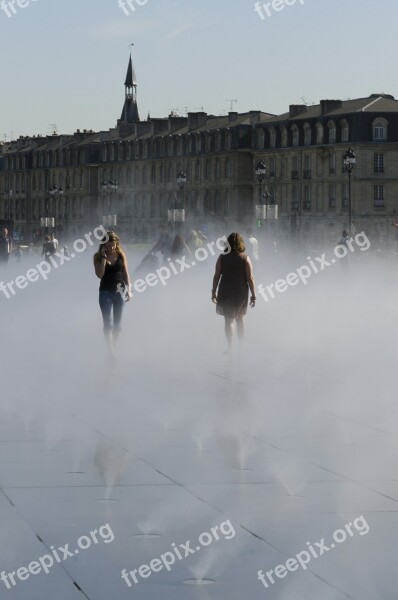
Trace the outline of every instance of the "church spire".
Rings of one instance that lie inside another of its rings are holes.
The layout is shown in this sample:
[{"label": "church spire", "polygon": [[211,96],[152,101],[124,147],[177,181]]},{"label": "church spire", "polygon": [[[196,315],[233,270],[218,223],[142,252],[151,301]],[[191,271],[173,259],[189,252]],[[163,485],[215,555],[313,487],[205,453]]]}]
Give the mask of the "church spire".
[{"label": "church spire", "polygon": [[126,123],[133,124],[140,121],[137,100],[137,81],[133,65],[131,53],[131,50],[125,82],[125,100],[120,121]]}]

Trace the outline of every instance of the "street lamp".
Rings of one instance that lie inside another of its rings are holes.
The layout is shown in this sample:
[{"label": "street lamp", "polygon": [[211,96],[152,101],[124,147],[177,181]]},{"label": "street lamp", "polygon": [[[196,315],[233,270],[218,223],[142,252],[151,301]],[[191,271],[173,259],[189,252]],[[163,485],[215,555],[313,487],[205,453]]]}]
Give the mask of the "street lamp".
[{"label": "street lamp", "polygon": [[[62,186],[58,186],[54,184],[54,185],[49,188],[49,194],[51,197],[58,198],[63,197],[64,193],[64,190]],[[57,211],[57,205],[55,205],[55,218],[54,220],[53,218],[54,224],[51,226],[54,227],[56,222],[55,220],[57,217],[57,213],[59,216],[59,211]],[[47,207],[46,212],[47,212],[46,216],[49,217],[49,215],[48,204]]]},{"label": "street lamp", "polygon": [[177,175],[177,183],[181,192],[181,207],[179,208],[183,209],[184,205],[184,189],[187,182],[187,176],[185,172],[184,171],[180,171]]},{"label": "street lamp", "polygon": [[108,215],[103,215],[103,225],[106,227],[115,227],[116,229],[117,223],[117,215],[111,214],[112,210],[112,197],[114,193],[118,190],[118,183],[116,179],[111,178],[107,181],[103,181],[101,188],[104,195],[108,195]]},{"label": "street lamp", "polygon": [[[50,216],[49,200],[47,195],[46,199],[45,216],[40,218],[41,224],[41,229],[45,228],[47,236],[49,228],[55,228],[55,218]],[[48,193],[50,197],[59,197],[64,195],[64,191],[61,185],[59,188],[54,184],[48,189]]]},{"label": "street lamp", "polygon": [[350,236],[352,232],[352,207],[351,184],[351,175],[356,163],[356,156],[351,147],[346,153],[344,157],[344,167],[348,174],[349,180],[349,187],[348,210],[348,229]]},{"label": "street lamp", "polygon": [[259,185],[259,202],[256,206],[256,219],[267,221],[267,197],[264,204],[263,202],[262,187],[262,182],[266,175],[266,167],[263,161],[261,161],[255,166],[255,171]]},{"label": "street lamp", "polygon": [[[175,194],[174,201],[174,208],[168,211],[168,221],[173,222],[175,228],[175,223],[180,223],[185,222],[184,196],[184,188],[187,182],[187,176],[184,171],[180,171],[177,175],[177,183],[181,193],[181,198],[179,203],[177,199],[177,194]],[[180,205],[178,208],[178,203]]]}]

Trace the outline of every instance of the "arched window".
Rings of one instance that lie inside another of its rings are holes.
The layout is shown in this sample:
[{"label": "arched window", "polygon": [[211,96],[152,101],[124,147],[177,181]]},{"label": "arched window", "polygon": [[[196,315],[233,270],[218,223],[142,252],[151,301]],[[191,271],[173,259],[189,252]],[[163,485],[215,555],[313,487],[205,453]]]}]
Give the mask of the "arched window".
[{"label": "arched window", "polygon": [[206,152],[211,152],[213,149],[213,143],[212,134],[209,133],[211,132],[207,132],[206,139]]},{"label": "arched window", "polygon": [[180,157],[183,153],[183,139],[181,135],[178,135],[177,142],[177,153]]},{"label": "arched window", "polygon": [[269,129],[270,137],[270,146],[271,148],[275,148],[276,146],[276,131],[273,127]]},{"label": "arched window", "polygon": [[203,146],[202,135],[198,132],[197,131],[196,138],[196,144],[195,142],[196,148],[196,152],[201,154]]},{"label": "arched window", "polygon": [[317,144],[322,144],[324,139],[324,131],[323,126],[321,123],[317,123],[316,127],[317,139]]},{"label": "arched window", "polygon": [[379,118],[373,122],[373,140],[376,141],[382,141],[387,140],[387,127],[388,123],[385,119]]},{"label": "arched window", "polygon": [[297,126],[298,125],[293,125],[291,129],[292,133],[292,145],[294,146],[298,146],[299,144],[299,130]]},{"label": "arched window", "polygon": [[348,123],[345,119],[341,121],[341,141],[344,142],[348,142],[349,140],[349,125]]},{"label": "arched window", "polygon": [[305,123],[304,126],[304,144],[307,145],[311,145],[312,141],[312,132],[309,123]]},{"label": "arched window", "polygon": [[288,143],[288,135],[287,128],[284,126],[282,126],[281,129],[281,141],[282,147],[286,147]]},{"label": "arched window", "polygon": [[265,146],[265,133],[263,128],[258,128],[257,133],[257,147],[259,150],[263,150]]},{"label": "arched window", "polygon": [[221,151],[222,145],[222,138],[221,134],[219,130],[218,129],[215,135],[215,150],[217,151]]},{"label": "arched window", "polygon": [[331,145],[332,144],[336,143],[336,126],[334,122],[335,121],[329,121],[328,124],[328,141]]},{"label": "arched window", "polygon": [[172,135],[168,136],[167,145],[167,152],[168,156],[173,156],[174,150],[174,140],[172,136],[170,136]]},{"label": "arched window", "polygon": [[227,150],[231,150],[232,146],[232,138],[230,130],[228,129],[225,135],[225,149]]}]

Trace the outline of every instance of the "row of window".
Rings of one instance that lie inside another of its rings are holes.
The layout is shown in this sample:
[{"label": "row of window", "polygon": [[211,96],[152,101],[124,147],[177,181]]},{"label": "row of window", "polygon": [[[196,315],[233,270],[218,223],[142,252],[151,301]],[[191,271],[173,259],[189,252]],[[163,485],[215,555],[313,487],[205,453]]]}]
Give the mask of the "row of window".
[{"label": "row of window", "polygon": [[[176,182],[176,174],[182,168],[176,169],[175,165],[168,165],[167,170],[164,164],[159,165],[127,167],[123,167],[116,170],[108,171],[104,170],[101,175],[101,180],[116,179],[120,185],[160,184]],[[227,158],[223,160],[206,160],[203,165],[200,160],[186,166],[187,181],[213,180],[217,181],[230,178],[232,174],[232,166],[231,159]],[[50,185],[62,186],[64,190],[75,189],[85,189],[85,171],[81,169],[67,172],[65,176],[57,174],[50,180],[48,175],[44,176],[40,173],[32,175],[32,192],[42,191],[44,182],[44,189],[48,189]],[[7,190],[11,189],[16,193],[25,193],[26,185],[25,174],[17,174],[7,179]]]},{"label": "row of window", "polygon": [[[284,125],[277,127],[262,127],[257,129],[257,145],[259,149],[270,148],[294,146],[304,145],[309,146],[315,144],[323,144],[348,143],[350,138],[350,131],[348,122],[345,120],[340,121],[339,130],[334,121],[330,120],[325,127],[322,123],[317,123],[314,128],[307,122],[301,127],[294,123],[290,128]],[[378,119],[372,123],[372,141],[387,141],[388,122],[384,119]]]},{"label": "row of window", "polygon": [[[101,145],[101,161],[106,162],[139,160],[149,158],[180,156],[188,154],[197,154],[232,150],[232,133],[228,130],[211,132],[196,132],[184,134],[161,136],[145,139],[106,142]],[[37,150],[32,153],[32,169],[84,165],[95,157],[90,157],[90,146],[80,148],[72,148],[45,150]],[[20,153],[14,155],[6,156],[4,160],[6,170],[23,170],[27,168],[29,154]],[[93,145],[91,152],[95,152],[97,147]]]},{"label": "row of window", "polygon": [[[384,196],[384,185],[374,185],[373,194],[373,208],[378,209],[384,209],[385,207]],[[312,204],[312,190],[310,185],[303,185],[303,191],[302,206],[303,210],[311,210]],[[336,185],[330,184],[328,191],[328,206],[329,210],[334,210],[338,208],[337,191]],[[339,201],[342,210],[348,210],[349,205],[348,186],[344,183],[341,187],[341,191]],[[299,186],[292,186],[292,197],[291,206],[292,210],[298,210],[300,205],[299,194]]]},{"label": "row of window", "polygon": [[[303,156],[303,179],[310,179],[312,175],[312,170],[313,156],[307,154]],[[374,153],[373,160],[373,167],[374,173],[384,173],[384,153]],[[291,172],[290,170],[291,179],[300,179],[300,165],[301,161],[298,156],[291,157]],[[265,160],[268,176],[272,178],[277,176],[277,161],[275,156]],[[336,175],[337,171],[336,166],[336,153],[330,153],[328,160],[328,171],[329,175]],[[317,176],[324,176],[324,168],[321,155],[316,157],[317,165]],[[285,170],[288,166],[288,157],[281,160],[280,171],[280,175],[283,176]],[[340,154],[341,164],[340,169],[342,174],[346,173],[344,162],[344,155]]]}]

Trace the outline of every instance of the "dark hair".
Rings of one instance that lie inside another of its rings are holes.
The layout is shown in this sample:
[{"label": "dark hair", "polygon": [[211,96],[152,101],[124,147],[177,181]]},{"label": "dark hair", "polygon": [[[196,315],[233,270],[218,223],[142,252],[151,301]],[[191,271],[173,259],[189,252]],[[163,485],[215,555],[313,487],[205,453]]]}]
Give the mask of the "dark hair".
[{"label": "dark hair", "polygon": [[231,251],[237,253],[237,254],[245,252],[245,246],[243,238],[240,233],[232,233],[227,237],[228,241]]}]

